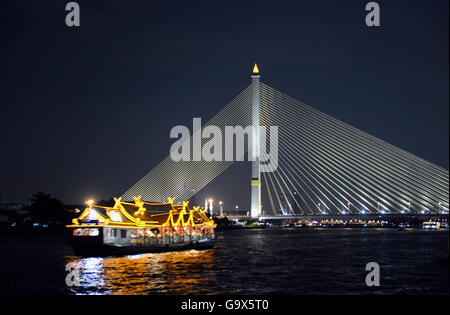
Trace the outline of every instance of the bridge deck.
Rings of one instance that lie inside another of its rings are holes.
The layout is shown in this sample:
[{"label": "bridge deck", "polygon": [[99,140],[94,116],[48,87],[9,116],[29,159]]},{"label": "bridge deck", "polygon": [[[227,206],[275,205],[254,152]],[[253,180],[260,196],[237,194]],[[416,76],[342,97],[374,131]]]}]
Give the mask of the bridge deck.
[{"label": "bridge deck", "polygon": [[[449,214],[367,214],[363,215],[349,214],[337,214],[333,215],[332,214],[328,215],[312,215],[270,216],[263,216],[259,217],[259,220],[303,220],[307,221],[312,220],[318,221],[325,220],[341,220],[345,221],[352,220],[385,220],[387,221],[392,220],[405,219],[418,220],[425,221],[433,219],[448,219]],[[245,216],[230,216],[229,219],[249,220],[252,218]]]}]

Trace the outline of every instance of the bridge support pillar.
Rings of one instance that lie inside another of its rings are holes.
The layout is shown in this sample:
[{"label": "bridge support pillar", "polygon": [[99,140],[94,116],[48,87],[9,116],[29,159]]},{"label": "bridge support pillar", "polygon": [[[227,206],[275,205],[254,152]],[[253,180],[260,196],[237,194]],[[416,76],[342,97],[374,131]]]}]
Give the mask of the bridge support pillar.
[{"label": "bridge support pillar", "polygon": [[251,218],[258,218],[261,214],[261,192],[260,169],[260,144],[259,146],[260,139],[259,128],[260,124],[259,117],[260,93],[259,88],[259,81],[260,77],[259,70],[256,63],[253,70],[252,79],[252,123],[253,127],[252,136],[252,168],[251,191]]}]

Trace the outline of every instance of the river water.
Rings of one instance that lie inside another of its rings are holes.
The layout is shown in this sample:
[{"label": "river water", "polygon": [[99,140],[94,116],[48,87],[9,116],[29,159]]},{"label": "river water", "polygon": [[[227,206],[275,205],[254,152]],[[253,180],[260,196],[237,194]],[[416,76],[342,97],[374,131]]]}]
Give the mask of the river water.
[{"label": "river water", "polygon": [[[313,230],[291,229],[263,229],[259,230],[217,231],[217,245],[213,250],[176,252],[104,258],[81,258],[72,256],[71,248],[65,244],[65,236],[56,234],[38,235],[0,235],[0,275],[0,294],[449,294],[448,247],[448,231],[434,231],[412,230],[401,231],[385,229],[317,229]],[[365,267],[368,262],[376,262],[380,265],[381,286],[368,288],[365,283],[366,272]],[[81,270],[79,287],[67,287],[65,265],[73,261]]]}]

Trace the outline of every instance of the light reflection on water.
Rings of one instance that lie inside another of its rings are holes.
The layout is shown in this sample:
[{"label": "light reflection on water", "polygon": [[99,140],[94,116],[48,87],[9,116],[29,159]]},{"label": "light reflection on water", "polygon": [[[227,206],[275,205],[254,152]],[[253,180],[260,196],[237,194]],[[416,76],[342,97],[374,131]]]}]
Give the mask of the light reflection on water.
[{"label": "light reflection on water", "polygon": [[199,293],[200,288],[207,286],[209,282],[215,281],[213,273],[209,272],[214,266],[214,249],[200,251],[194,250],[175,252],[142,254],[119,257],[97,258],[66,258],[66,263],[75,262],[80,269],[80,286],[72,287],[71,291],[76,294],[147,294],[164,293],[189,294],[193,292]]}]

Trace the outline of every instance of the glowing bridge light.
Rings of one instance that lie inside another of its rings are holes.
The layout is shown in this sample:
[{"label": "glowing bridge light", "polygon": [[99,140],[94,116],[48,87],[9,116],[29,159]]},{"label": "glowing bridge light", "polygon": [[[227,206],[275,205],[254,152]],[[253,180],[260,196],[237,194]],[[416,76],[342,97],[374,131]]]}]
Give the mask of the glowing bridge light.
[{"label": "glowing bridge light", "polygon": [[253,75],[259,75],[259,70],[257,65],[255,62],[253,70]]}]

